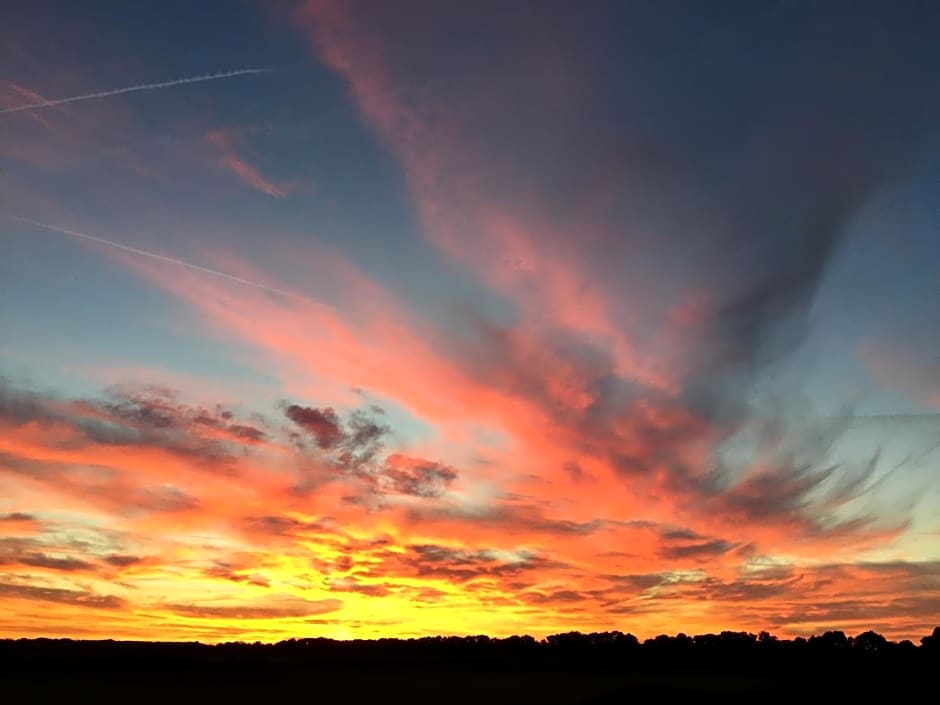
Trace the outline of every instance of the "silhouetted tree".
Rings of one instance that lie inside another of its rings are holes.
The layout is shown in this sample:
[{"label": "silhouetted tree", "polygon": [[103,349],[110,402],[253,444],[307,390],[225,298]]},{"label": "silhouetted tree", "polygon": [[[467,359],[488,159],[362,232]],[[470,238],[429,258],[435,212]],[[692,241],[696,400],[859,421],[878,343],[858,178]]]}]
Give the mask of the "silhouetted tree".
[{"label": "silhouetted tree", "polygon": [[921,643],[924,649],[933,653],[940,653],[940,627],[935,627],[932,633],[932,635],[923,637]]},{"label": "silhouetted tree", "polygon": [[886,650],[889,641],[883,636],[873,631],[867,631],[856,636],[852,644],[854,649],[861,652],[873,654],[882,652]]}]

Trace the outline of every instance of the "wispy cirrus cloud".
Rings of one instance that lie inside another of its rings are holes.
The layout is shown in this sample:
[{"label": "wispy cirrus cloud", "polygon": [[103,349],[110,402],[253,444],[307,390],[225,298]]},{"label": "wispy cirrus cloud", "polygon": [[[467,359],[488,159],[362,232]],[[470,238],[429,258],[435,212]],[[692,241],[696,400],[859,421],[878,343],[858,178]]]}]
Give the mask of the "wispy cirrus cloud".
[{"label": "wispy cirrus cloud", "polygon": [[34,98],[33,102],[13,106],[0,109],[0,114],[8,114],[26,111],[34,111],[65,104],[99,99],[113,96],[142,91],[155,90],[183,85],[265,73],[271,71],[271,68],[248,68],[231,71],[174,79],[167,81],[138,84],[119,88],[98,91],[60,98],[35,100],[38,96],[29,96]]},{"label": "wispy cirrus cloud", "polygon": [[284,184],[279,184],[265,177],[259,169],[248,161],[245,156],[241,153],[244,149],[238,134],[231,131],[217,129],[209,132],[206,138],[209,145],[216,151],[220,165],[232,173],[246,185],[257,191],[276,198],[284,198],[289,194],[290,188]]},{"label": "wispy cirrus cloud", "polygon": [[920,402],[940,407],[940,357],[930,340],[921,335],[914,334],[891,340],[868,340],[860,347],[859,354],[863,362],[878,382],[888,388],[905,394]]},{"label": "wispy cirrus cloud", "polygon": [[[795,347],[806,327],[810,304],[854,214],[913,158],[929,127],[918,107],[924,86],[915,80],[899,85],[857,68],[870,60],[847,47],[843,60],[853,76],[835,91],[780,55],[773,58],[780,82],[773,116],[745,104],[728,107],[752,122],[759,141],[791,145],[770,162],[749,142],[730,146],[740,158],[728,165],[703,153],[705,141],[689,142],[681,124],[656,126],[635,137],[638,149],[663,151],[664,164],[634,158],[620,188],[628,200],[631,188],[659,200],[691,199],[700,214],[697,220],[653,224],[669,230],[649,236],[596,202],[568,204],[565,228],[548,221],[554,185],[529,172],[520,175],[525,155],[558,154],[556,169],[565,175],[566,156],[553,140],[553,118],[581,124],[604,119],[567,96],[568,84],[540,81],[543,60],[552,53],[535,39],[495,48],[514,74],[480,84],[467,64],[447,65],[448,82],[435,80],[445,69],[427,58],[434,48],[406,26],[364,12],[357,4],[310,2],[300,12],[318,57],[348,81],[351,98],[402,165],[429,241],[509,298],[521,321],[510,327],[469,320],[470,335],[451,350],[470,377],[530,403],[583,454],[604,459],[626,478],[662,484],[692,503],[718,504],[727,513],[777,518],[784,525],[807,520],[807,532],[841,524],[825,512],[860,496],[878,473],[863,462],[860,470],[832,462],[825,452],[841,429],[808,434],[797,426],[781,427],[788,453],[732,469],[728,455],[717,465],[713,450],[751,434],[773,411],[741,393],[759,373]],[[826,120],[805,112],[788,95],[797,87],[825,108]],[[872,109],[887,91],[896,98],[895,123],[885,125]],[[460,22],[486,22],[490,19],[469,9],[459,17],[432,16],[444,33]],[[491,130],[516,141],[509,163],[482,136]],[[890,45],[892,61],[923,60],[921,42],[902,48]],[[607,144],[584,144],[577,160],[608,158]],[[627,272],[610,270],[603,262],[620,252],[631,252]],[[707,185],[714,168],[723,167],[727,187],[719,192]],[[865,42],[892,42],[860,25],[853,28]],[[549,12],[543,20],[561,34],[556,51],[565,52],[565,33]],[[718,141],[727,139],[717,122],[707,127]],[[823,51],[822,36],[808,39],[811,51]],[[843,495],[826,499],[823,487],[838,486]],[[519,36],[538,37],[528,25],[515,28]],[[525,188],[513,188],[510,175],[522,177]],[[532,133],[531,124],[545,124],[544,133]],[[669,94],[678,104],[695,98]],[[684,151],[668,145],[686,139]],[[900,12],[887,21],[904,23]],[[695,192],[709,196],[699,204]]]}]

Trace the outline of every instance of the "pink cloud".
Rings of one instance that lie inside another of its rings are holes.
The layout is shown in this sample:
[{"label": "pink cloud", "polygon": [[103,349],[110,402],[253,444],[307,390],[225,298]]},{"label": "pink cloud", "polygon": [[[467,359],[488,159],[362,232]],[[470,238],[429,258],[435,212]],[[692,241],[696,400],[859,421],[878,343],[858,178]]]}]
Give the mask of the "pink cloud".
[{"label": "pink cloud", "polygon": [[206,138],[207,142],[215,149],[219,164],[234,174],[246,185],[262,193],[277,198],[286,197],[290,192],[290,187],[282,183],[277,183],[265,177],[258,168],[248,162],[239,151],[239,139],[237,135],[230,131],[216,129],[209,132]]},{"label": "pink cloud", "polygon": [[[635,318],[629,303],[614,295],[592,268],[581,245],[597,239],[596,223],[578,223],[561,230],[539,214],[543,204],[524,190],[525,174],[515,174],[510,161],[500,159],[481,140],[475,121],[524,102],[558,112],[571,111],[572,70],[554,47],[538,46],[531,55],[515,57],[525,64],[513,70],[526,78],[521,82],[488,81],[485,85],[462,86],[460,104],[412,90],[406,73],[398,68],[398,49],[377,32],[366,28],[340,3],[312,2],[304,4],[299,16],[309,30],[320,59],[348,80],[350,93],[367,120],[401,162],[428,239],[444,253],[472,270],[477,276],[516,305],[522,319],[542,330],[563,329],[601,343],[615,355],[620,373],[643,384],[663,389],[675,387],[673,371],[657,363],[659,356],[639,347],[631,333],[636,326],[650,326],[651,320]],[[501,194],[493,175],[509,170],[501,177],[516,189]],[[523,84],[525,96],[517,95]]]}]

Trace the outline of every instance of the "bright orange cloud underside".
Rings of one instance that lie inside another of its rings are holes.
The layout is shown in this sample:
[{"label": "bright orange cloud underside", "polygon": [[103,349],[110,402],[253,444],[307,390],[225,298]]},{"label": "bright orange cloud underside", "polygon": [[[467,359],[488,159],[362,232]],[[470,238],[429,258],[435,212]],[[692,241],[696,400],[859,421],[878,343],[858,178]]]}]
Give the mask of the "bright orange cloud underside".
[{"label": "bright orange cloud underside", "polygon": [[[906,527],[849,511],[873,482],[872,476],[842,476],[821,462],[809,471],[774,463],[773,443],[728,486],[709,488],[708,451],[723,434],[662,390],[624,405],[594,429],[570,424],[594,392],[582,369],[565,370],[566,359],[538,346],[527,329],[504,332],[506,345],[484,373],[444,348],[389,294],[363,279],[361,310],[352,288],[345,313],[301,298],[291,299],[146,262],[125,260],[150,280],[186,301],[214,334],[237,337],[285,376],[288,399],[263,410],[232,407],[154,386],[115,386],[90,399],[64,399],[5,384],[0,399],[0,489],[5,498],[0,563],[0,629],[10,634],[266,640],[311,633],[338,637],[451,633],[531,633],[618,628],[646,636],[661,632],[768,628],[781,634],[873,627],[890,636],[915,637],[928,632],[940,598],[936,562],[895,560],[883,552]],[[388,398],[431,426],[435,433],[407,441],[380,406]],[[516,350],[522,350],[532,376],[557,380],[541,389],[517,388]],[[271,277],[228,258],[232,270],[266,282]],[[363,391],[336,396],[337,380],[349,380]],[[882,549],[879,559],[864,560],[868,549]]]}]

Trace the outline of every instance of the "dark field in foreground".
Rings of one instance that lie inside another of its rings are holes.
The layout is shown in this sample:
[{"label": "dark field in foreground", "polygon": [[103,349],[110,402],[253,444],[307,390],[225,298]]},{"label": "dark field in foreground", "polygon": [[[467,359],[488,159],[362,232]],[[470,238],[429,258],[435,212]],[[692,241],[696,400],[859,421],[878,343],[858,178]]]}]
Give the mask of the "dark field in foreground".
[{"label": "dark field in foreground", "polygon": [[336,642],[324,639],[289,640],[272,645],[234,643],[212,646],[190,643],[47,640],[0,640],[0,703],[137,703],[146,704],[306,702],[352,703],[369,702],[522,704],[613,703],[695,696],[724,701],[816,701],[819,697],[860,699],[935,696],[940,655],[940,627],[918,647],[910,642],[892,643],[870,631],[853,638],[836,631],[806,640],[783,641],[766,635],[726,632],[719,635],[660,637],[642,642],[621,633],[556,635],[540,642],[527,637],[492,639],[481,637]]},{"label": "dark field in foreground", "polygon": [[46,673],[37,679],[14,677],[0,685],[0,701],[7,703],[129,703],[172,705],[215,703],[256,705],[273,702],[377,703],[386,702],[513,705],[517,703],[574,704],[634,703],[636,698],[651,698],[700,696],[721,698],[725,702],[742,702],[756,698],[777,702],[779,697],[793,698],[795,702],[814,702],[819,697],[852,698],[913,696],[926,697],[937,692],[936,678],[923,673],[914,679],[874,678],[863,671],[841,674],[837,677],[810,678],[784,673],[765,675],[679,671],[654,674],[533,673],[513,675],[421,673],[418,665],[414,672],[405,674],[294,674],[257,678],[168,674],[158,678],[151,674],[78,674]]}]

